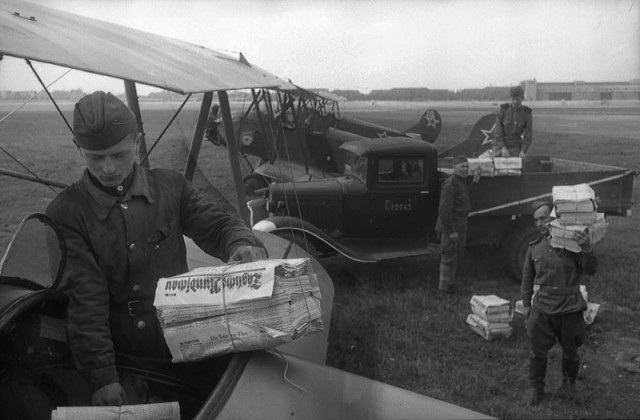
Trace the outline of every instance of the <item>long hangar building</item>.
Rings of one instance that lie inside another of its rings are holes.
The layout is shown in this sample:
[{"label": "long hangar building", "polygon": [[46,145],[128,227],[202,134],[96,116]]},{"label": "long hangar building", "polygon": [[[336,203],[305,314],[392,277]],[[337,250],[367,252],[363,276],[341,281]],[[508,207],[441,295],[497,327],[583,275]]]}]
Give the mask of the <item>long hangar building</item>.
[{"label": "long hangar building", "polygon": [[531,80],[526,80],[521,83],[525,90],[525,99],[532,101],[543,101],[548,100],[552,101],[589,100],[594,101],[629,100],[640,100],[640,79],[636,79],[626,82],[587,82],[581,81],[548,83],[538,82],[535,79]]}]

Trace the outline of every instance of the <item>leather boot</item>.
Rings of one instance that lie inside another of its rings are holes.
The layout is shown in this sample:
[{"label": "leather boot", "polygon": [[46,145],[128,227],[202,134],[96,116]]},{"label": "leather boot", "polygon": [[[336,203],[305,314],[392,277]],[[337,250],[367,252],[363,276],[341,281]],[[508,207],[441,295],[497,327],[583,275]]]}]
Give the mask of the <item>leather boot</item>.
[{"label": "leather boot", "polygon": [[565,359],[562,359],[562,370],[563,380],[562,384],[556,393],[556,397],[571,401],[578,404],[583,403],[579,395],[578,395],[576,382],[579,371],[580,361],[573,361]]},{"label": "leather boot", "polygon": [[452,283],[453,278],[450,266],[444,264],[440,264],[439,291],[447,292],[449,287]]},{"label": "leather boot", "polygon": [[544,394],[545,379],[547,366],[547,358],[530,358],[529,371],[530,388],[524,393],[524,403],[531,406],[538,405],[542,399]]}]

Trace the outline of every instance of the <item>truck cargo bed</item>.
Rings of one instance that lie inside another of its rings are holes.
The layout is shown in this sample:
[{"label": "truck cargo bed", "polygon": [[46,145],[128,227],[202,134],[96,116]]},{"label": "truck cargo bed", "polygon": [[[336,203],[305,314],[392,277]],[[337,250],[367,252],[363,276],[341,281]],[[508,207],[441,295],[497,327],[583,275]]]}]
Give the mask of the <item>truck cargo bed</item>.
[{"label": "truck cargo bed", "polygon": [[573,185],[585,183],[594,189],[599,212],[603,212],[610,215],[628,215],[632,204],[632,189],[635,172],[626,168],[561,159],[544,156],[530,156],[523,166],[522,174],[517,176],[504,176],[482,177],[472,194],[472,210],[469,217],[485,215],[495,216],[502,215],[517,216],[531,214],[530,204],[537,200],[551,198],[552,187],[559,185]]}]

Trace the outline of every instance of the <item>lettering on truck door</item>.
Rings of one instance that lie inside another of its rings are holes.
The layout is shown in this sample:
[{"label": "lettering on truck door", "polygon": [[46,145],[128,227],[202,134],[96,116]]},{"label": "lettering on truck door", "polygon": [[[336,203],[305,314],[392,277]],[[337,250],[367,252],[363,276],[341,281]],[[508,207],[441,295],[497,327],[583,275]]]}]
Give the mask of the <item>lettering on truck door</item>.
[{"label": "lettering on truck door", "polygon": [[427,224],[425,215],[428,198],[424,159],[413,157],[392,157],[378,159],[371,190],[372,198],[370,207],[372,226],[377,235],[410,236],[423,236],[426,232]]}]

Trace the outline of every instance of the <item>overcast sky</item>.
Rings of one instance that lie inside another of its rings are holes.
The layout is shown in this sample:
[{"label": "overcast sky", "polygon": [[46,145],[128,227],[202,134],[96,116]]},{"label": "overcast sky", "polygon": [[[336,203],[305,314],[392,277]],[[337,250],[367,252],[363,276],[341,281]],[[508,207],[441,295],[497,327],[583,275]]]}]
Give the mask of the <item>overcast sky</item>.
[{"label": "overcast sky", "polygon": [[[296,0],[33,0],[39,4],[176,38],[225,52],[243,52],[248,60],[278,76],[307,88],[355,89],[364,92],[395,87],[427,87],[433,89],[456,89],[512,85],[522,80],[536,78],[539,82],[584,81],[627,81],[640,77],[640,0],[367,0]],[[0,62],[0,90],[39,89],[38,83],[22,61],[6,58]],[[106,89],[102,78],[100,84],[75,71],[52,87],[53,90],[79,88],[89,91],[98,88]],[[59,68],[44,73],[45,82],[52,80],[64,71]],[[110,91],[124,91],[119,81]]]}]

